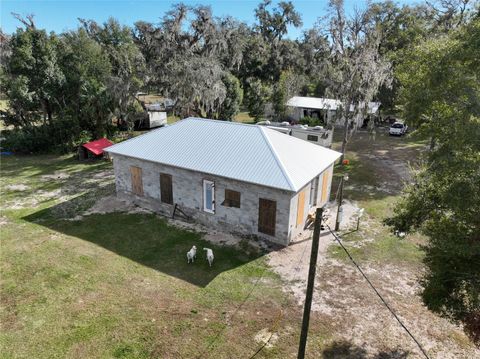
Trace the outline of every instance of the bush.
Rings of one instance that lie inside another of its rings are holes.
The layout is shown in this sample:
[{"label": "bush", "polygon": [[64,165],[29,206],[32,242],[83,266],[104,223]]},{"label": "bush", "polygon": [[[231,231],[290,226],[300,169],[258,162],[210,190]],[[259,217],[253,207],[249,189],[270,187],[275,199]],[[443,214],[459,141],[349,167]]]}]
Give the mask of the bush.
[{"label": "bush", "polygon": [[323,119],[314,118],[309,116],[306,116],[300,119],[300,124],[307,125],[310,127],[319,126],[325,126]]},{"label": "bush", "polygon": [[55,152],[66,153],[76,149],[80,141],[86,139],[86,134],[81,132],[77,122],[70,119],[55,120],[52,124],[48,124],[4,131],[4,139],[2,143],[2,149],[20,153],[47,152]]}]

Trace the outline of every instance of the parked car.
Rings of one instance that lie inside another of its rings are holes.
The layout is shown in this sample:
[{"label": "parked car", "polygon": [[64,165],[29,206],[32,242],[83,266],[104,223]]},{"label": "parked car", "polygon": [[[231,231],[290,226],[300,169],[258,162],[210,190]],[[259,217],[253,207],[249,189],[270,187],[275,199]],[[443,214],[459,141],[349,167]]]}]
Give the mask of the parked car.
[{"label": "parked car", "polygon": [[392,124],[389,129],[389,135],[395,135],[400,136],[404,135],[407,131],[408,127],[407,125],[400,122],[396,122]]}]

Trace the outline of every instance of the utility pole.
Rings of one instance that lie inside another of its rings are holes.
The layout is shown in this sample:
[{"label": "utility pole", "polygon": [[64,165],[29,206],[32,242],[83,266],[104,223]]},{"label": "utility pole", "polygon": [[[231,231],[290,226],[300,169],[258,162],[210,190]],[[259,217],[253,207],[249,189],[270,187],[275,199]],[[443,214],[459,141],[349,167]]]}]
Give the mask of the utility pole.
[{"label": "utility pole", "polygon": [[323,208],[317,208],[316,212],[312,244],[310,261],[307,287],[303,318],[298,353],[297,359],[304,359],[305,355],[309,324],[314,285],[318,253],[319,246],[319,242],[323,212]]},{"label": "utility pole", "polygon": [[343,209],[342,205],[343,199],[343,192],[344,182],[349,179],[348,178],[348,174],[344,174],[341,179],[340,184],[339,193],[339,197],[337,213],[335,227],[335,231],[338,231],[340,227],[340,224],[343,213]]}]

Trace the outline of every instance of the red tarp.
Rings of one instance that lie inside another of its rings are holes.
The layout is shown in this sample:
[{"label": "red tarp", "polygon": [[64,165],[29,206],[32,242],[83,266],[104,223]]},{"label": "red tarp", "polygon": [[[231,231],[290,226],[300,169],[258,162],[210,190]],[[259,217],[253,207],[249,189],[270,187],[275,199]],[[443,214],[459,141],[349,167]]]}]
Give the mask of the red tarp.
[{"label": "red tarp", "polygon": [[96,155],[100,155],[103,153],[103,149],[104,149],[114,144],[106,138],[102,138],[82,145],[84,147],[94,154]]}]

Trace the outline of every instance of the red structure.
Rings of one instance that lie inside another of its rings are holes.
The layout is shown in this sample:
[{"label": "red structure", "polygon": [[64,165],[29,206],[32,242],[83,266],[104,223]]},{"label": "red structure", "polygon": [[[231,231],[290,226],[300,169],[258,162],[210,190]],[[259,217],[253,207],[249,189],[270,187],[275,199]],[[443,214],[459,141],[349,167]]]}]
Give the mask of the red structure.
[{"label": "red structure", "polygon": [[79,151],[79,159],[97,158],[103,156],[104,149],[112,145],[112,142],[105,138],[102,138],[97,140],[86,143],[80,146]]}]

